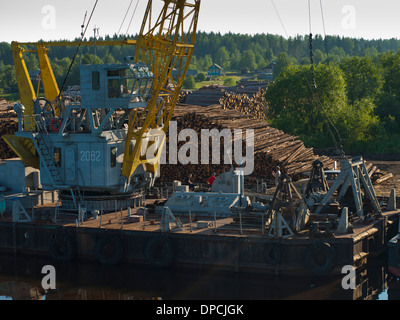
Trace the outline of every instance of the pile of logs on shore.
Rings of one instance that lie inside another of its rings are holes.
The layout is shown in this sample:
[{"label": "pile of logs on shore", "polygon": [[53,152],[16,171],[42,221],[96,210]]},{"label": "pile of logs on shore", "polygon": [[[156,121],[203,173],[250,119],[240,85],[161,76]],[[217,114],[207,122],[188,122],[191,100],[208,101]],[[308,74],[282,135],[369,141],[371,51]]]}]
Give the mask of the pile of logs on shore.
[{"label": "pile of logs on shore", "polygon": [[250,96],[256,94],[261,90],[266,90],[267,84],[266,82],[262,81],[260,81],[242,80],[238,82],[236,87],[232,88],[233,89],[228,92],[233,92],[239,94],[246,94]]},{"label": "pile of logs on shore", "polygon": [[5,135],[11,135],[18,131],[18,123],[16,115],[13,111],[0,111],[0,159],[6,159],[15,158],[18,156],[14,152],[2,138]]},{"label": "pile of logs on shore", "polygon": [[[326,156],[319,156],[315,154],[313,148],[307,148],[299,138],[272,127],[264,120],[255,119],[252,114],[244,114],[236,110],[225,109],[218,105],[213,105],[205,107],[182,104],[177,104],[172,121],[177,121],[178,133],[187,128],[193,129],[197,133],[198,139],[197,143],[201,144],[201,129],[216,129],[220,132],[225,129],[229,129],[234,139],[234,130],[242,129],[243,135],[243,145],[242,156],[248,156],[245,149],[246,139],[246,129],[254,130],[254,169],[249,178],[263,179],[273,181],[272,173],[279,165],[282,172],[289,175],[295,180],[303,177],[303,173],[310,172],[314,161],[319,160],[323,162],[325,170],[335,169],[335,160]],[[161,182],[169,182],[176,180],[183,181],[189,173],[193,174],[193,181],[200,183],[206,183],[209,176],[214,172],[218,175],[231,169],[232,165],[224,164],[224,142],[221,138],[220,149],[220,164],[213,164],[212,159],[211,140],[209,151],[209,164],[202,164],[200,154],[202,149],[200,145],[197,146],[198,154],[198,164],[169,164],[169,141],[167,135],[167,164],[161,166]],[[382,172],[381,177],[373,182],[376,184],[383,182],[392,177],[390,173]],[[378,168],[370,163],[366,165],[370,176],[375,172],[379,172]],[[186,141],[178,143],[178,151],[186,144],[186,148],[190,143],[189,137]],[[233,167],[237,169],[240,165],[234,162]]]},{"label": "pile of logs on shore", "polygon": [[202,88],[187,95],[185,99],[185,103],[200,106],[206,106],[210,105],[217,104],[219,103],[219,99],[224,95],[225,90],[221,87],[218,85],[210,85]]},{"label": "pile of logs on shore", "polygon": [[179,99],[180,103],[190,104],[200,106],[207,106],[217,104],[219,104],[220,99],[224,97],[224,95],[228,93],[231,94],[241,95],[245,94],[251,97],[251,96],[258,95],[261,90],[266,90],[267,85],[265,82],[257,81],[240,81],[236,86],[232,87],[228,87],[222,86],[218,84],[213,84],[207,85],[203,87],[196,91],[182,93],[183,99]]},{"label": "pile of logs on shore", "polygon": [[[270,127],[268,123],[262,120],[255,119],[252,115],[245,115],[236,110],[223,109],[220,105],[215,105],[204,107],[182,104],[176,106],[173,120],[177,121],[178,133],[183,129],[192,128],[198,135],[198,143],[201,143],[201,129],[216,129],[220,131],[224,129],[230,129],[234,138],[234,130],[242,129],[243,135],[243,149],[246,145],[246,129],[253,130],[254,134],[254,169],[251,177],[269,180],[273,180],[273,172],[279,164],[282,172],[288,174],[294,179],[299,178],[303,172],[311,171],[313,162],[318,159],[324,163],[326,168],[333,168],[335,161],[325,156],[316,156],[311,148],[306,148],[303,142],[296,137],[285,133],[280,130]],[[213,171],[219,174],[231,169],[231,165],[224,164],[224,146],[223,139],[221,139],[220,164],[201,164],[200,155],[201,145],[198,146],[199,154],[198,165],[165,164],[161,169],[161,181],[183,180],[187,174],[192,173],[195,181],[205,183]],[[189,141],[181,142],[178,146],[178,150]],[[167,141],[167,164],[169,158],[168,151],[169,141]],[[233,167],[238,168],[238,164],[234,162]],[[246,157],[246,150],[241,154]]]},{"label": "pile of logs on shore", "polygon": [[236,110],[246,115],[250,115],[257,119],[264,120],[266,119],[267,104],[264,95],[265,97],[266,89],[260,89],[251,97],[246,94],[241,94],[225,92],[222,98],[221,97],[219,102],[223,109]]}]

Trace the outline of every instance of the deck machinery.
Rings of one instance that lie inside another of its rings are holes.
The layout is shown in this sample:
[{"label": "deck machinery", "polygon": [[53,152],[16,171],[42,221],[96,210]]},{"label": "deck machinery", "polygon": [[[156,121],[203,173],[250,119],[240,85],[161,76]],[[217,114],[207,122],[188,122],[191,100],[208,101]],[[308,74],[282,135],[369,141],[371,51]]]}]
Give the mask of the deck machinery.
[{"label": "deck machinery", "polygon": [[[157,175],[161,155],[169,125],[193,52],[196,35],[200,0],[166,0],[157,18],[154,22],[153,1],[149,0],[139,35],[137,40],[83,42],[20,43],[12,42],[12,48],[21,102],[15,106],[19,121],[19,131],[14,135],[3,137],[25,165],[40,169],[41,183],[44,189],[60,190],[64,205],[77,207],[79,202],[89,199],[110,199],[114,208],[114,201],[120,201],[118,207],[129,206],[126,200],[152,184]],[[74,101],[62,95],[55,79],[47,53],[51,46],[94,46],[133,46],[133,56],[125,58],[124,63],[108,65],[84,65],[80,66],[81,101]],[[25,53],[37,53],[40,65],[40,78],[44,91],[44,96],[39,96],[39,89],[35,91],[23,58]],[[172,70],[178,70],[178,78],[172,78]]]}]

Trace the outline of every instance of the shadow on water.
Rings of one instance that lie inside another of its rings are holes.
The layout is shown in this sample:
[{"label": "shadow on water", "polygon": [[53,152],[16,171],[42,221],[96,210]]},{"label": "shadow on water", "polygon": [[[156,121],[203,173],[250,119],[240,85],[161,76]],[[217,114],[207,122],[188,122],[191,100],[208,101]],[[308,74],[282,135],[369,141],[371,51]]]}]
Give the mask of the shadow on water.
[{"label": "shadow on water", "polygon": [[[389,275],[382,263],[371,263],[368,267],[357,274],[356,289],[343,290],[341,277],[316,278],[294,277],[275,277],[259,275],[240,274],[216,271],[205,272],[176,269],[162,270],[144,267],[138,268],[126,265],[107,266],[96,263],[82,262],[54,263],[43,259],[0,255],[0,299],[27,300],[182,300],[269,300],[281,299],[302,300],[353,300],[357,299],[368,300],[386,299],[393,300],[400,299],[400,282]],[[57,289],[46,293],[41,285],[42,279],[45,275],[41,273],[44,265],[53,265],[56,270],[56,281]]]}]

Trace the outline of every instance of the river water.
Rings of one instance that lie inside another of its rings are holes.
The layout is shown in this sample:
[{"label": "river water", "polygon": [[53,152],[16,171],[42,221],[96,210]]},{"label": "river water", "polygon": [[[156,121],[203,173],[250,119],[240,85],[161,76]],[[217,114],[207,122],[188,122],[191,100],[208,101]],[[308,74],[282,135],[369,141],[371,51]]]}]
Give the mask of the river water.
[{"label": "river water", "polygon": [[207,272],[191,271],[178,269],[162,270],[146,268],[137,268],[127,265],[107,266],[101,265],[95,262],[53,263],[56,271],[56,290],[43,290],[42,285],[42,280],[47,274],[42,272],[43,266],[48,265],[49,260],[8,255],[0,255],[0,300],[162,300],[166,301],[201,300],[229,300],[233,301],[266,300],[280,300],[284,299],[297,300],[400,300],[400,281],[391,277],[386,270],[385,256],[371,263],[368,267],[357,273],[356,289],[343,290],[341,277],[289,277],[254,275],[212,271]]}]

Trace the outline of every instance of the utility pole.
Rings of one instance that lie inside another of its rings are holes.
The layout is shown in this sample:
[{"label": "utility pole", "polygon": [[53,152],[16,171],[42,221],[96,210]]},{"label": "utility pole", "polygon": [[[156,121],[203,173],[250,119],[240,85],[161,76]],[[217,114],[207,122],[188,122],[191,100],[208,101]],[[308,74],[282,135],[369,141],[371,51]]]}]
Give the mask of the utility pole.
[{"label": "utility pole", "polygon": [[96,41],[98,36],[99,38],[99,32],[100,28],[96,28],[96,25],[93,30],[94,30],[94,51],[95,63],[96,65],[96,60],[97,60],[96,58],[97,54]]}]

